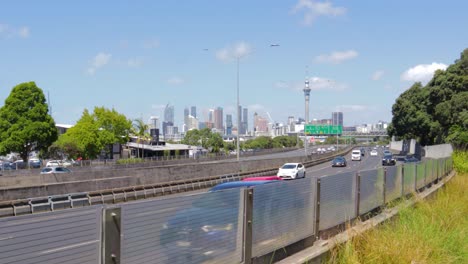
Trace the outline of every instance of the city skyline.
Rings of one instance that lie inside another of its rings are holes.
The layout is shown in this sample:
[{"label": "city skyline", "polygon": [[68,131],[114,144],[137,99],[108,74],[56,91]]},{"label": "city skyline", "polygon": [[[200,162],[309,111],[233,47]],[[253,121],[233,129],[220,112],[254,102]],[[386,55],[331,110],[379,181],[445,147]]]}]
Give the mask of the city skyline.
[{"label": "city skyline", "polygon": [[304,78],[308,79],[310,87],[309,120],[329,118],[331,112],[344,112],[344,126],[350,126],[384,120],[391,121],[391,108],[396,98],[416,81],[427,83],[436,69],[443,69],[455,61],[468,42],[468,36],[464,33],[468,19],[463,12],[468,9],[468,2],[458,1],[444,3],[437,1],[350,2],[342,1],[291,0],[278,2],[264,1],[245,1],[214,3],[204,2],[140,1],[136,3],[95,3],[81,2],[71,3],[7,2],[0,4],[0,52],[2,59],[0,66],[0,107],[14,86],[22,82],[35,81],[50,100],[53,117],[58,124],[74,124],[81,116],[84,110],[102,106],[112,108],[132,119],[158,116],[162,127],[167,103],[174,106],[174,126],[182,130],[184,108],[196,106],[195,115],[203,121],[209,110],[219,106],[223,108],[223,117],[231,113],[234,125],[237,118],[236,81],[239,72],[240,105],[248,111],[248,126],[252,126],[254,112],[267,118],[267,113],[276,122],[286,123],[289,117],[306,118],[304,111]]}]

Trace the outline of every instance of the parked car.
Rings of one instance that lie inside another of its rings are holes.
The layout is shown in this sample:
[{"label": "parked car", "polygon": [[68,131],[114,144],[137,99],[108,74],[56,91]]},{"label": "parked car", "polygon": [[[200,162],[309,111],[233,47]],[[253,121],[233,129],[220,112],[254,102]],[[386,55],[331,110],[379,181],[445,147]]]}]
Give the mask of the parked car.
[{"label": "parked car", "polygon": [[41,160],[37,158],[33,158],[29,159],[28,163],[29,162],[30,169],[31,168],[40,168],[41,166]]},{"label": "parked car", "polygon": [[378,156],[378,151],[374,149],[375,150],[373,150],[370,152],[370,156]]},{"label": "parked car", "polygon": [[242,181],[263,181],[268,180],[272,181],[277,180],[283,180],[283,178],[276,176],[261,176],[259,177],[248,177],[243,179]]},{"label": "parked car", "polygon": [[62,161],[60,160],[51,160],[46,163],[46,167],[51,167],[62,166]]},{"label": "parked car", "polygon": [[287,163],[280,167],[278,171],[277,176],[280,177],[284,179],[290,179],[305,178],[306,174],[306,171],[304,165],[300,163]]},{"label": "parked car", "polygon": [[393,156],[392,154],[384,154],[382,161],[382,166],[387,166],[396,165],[396,160]]},{"label": "parked car", "polygon": [[57,166],[53,166],[55,167],[45,167],[41,170],[40,174],[58,174],[71,173],[73,172],[69,169],[64,167]]},{"label": "parked car", "polygon": [[[210,189],[208,194],[204,194],[195,198],[192,203],[191,207],[179,210],[174,215],[170,216],[160,231],[159,241],[168,253],[168,263],[203,263],[228,254],[235,250],[236,244],[233,240],[237,235],[239,231],[238,226],[239,203],[232,201],[232,195],[221,190],[237,188],[244,188],[253,187],[265,184],[272,184],[281,182],[279,181],[236,181],[218,184]],[[204,251],[207,245],[211,245],[209,251]],[[216,217],[207,217],[205,216],[216,215]]]},{"label": "parked car", "polygon": [[345,167],[347,166],[347,162],[345,158],[346,157],[340,156],[336,157],[332,160],[332,167]]}]

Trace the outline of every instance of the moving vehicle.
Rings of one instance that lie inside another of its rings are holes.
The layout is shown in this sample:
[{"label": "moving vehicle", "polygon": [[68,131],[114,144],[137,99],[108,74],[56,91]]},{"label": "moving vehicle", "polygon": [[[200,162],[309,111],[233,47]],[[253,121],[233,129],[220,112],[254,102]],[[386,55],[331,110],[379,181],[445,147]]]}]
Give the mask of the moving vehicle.
[{"label": "moving vehicle", "polygon": [[370,156],[378,156],[378,151],[374,149],[375,150],[373,150],[370,152]]},{"label": "moving vehicle", "polygon": [[235,239],[242,230],[238,230],[239,211],[240,201],[234,201],[240,197],[238,193],[226,189],[242,188],[246,188],[269,184],[281,183],[283,181],[237,181],[221,183],[211,188],[208,193],[195,196],[193,201],[190,207],[176,211],[161,228],[159,238],[159,243],[165,248],[165,252],[168,252],[168,263],[203,263],[221,257],[225,257],[235,250],[237,245]]},{"label": "moving vehicle", "polygon": [[339,157],[335,157],[332,161],[332,167],[346,167],[347,165],[346,159],[342,156],[337,156]]},{"label": "moving vehicle", "polygon": [[354,161],[361,161],[362,153],[361,155],[361,150],[359,149],[354,149],[353,151],[352,149],[351,160]]},{"label": "moving vehicle", "polygon": [[45,167],[41,170],[40,174],[57,174],[72,173],[72,171],[67,168],[58,166],[54,166],[56,167]]},{"label": "moving vehicle", "polygon": [[280,167],[278,171],[277,176],[282,178],[285,179],[290,179],[305,178],[306,174],[305,168],[303,164],[299,163],[287,163]]},{"label": "moving vehicle", "polygon": [[411,156],[409,157],[405,157],[404,162],[405,163],[414,163],[419,162],[419,159],[415,158],[417,157]]},{"label": "moving vehicle", "polygon": [[387,166],[396,165],[396,159],[394,159],[392,154],[384,154],[382,161],[382,166]]}]

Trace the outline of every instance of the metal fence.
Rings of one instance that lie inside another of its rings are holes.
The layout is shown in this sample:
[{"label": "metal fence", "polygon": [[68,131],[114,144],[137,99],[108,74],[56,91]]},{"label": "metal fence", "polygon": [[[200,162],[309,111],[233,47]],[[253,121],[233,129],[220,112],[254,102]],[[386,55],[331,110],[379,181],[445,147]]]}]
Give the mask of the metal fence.
[{"label": "metal fence", "polygon": [[107,204],[47,212],[40,205],[35,205],[39,213],[34,214],[0,218],[0,264],[27,263],[100,263],[104,264],[113,263],[131,264],[146,263],[250,263],[255,259],[302,240],[319,237],[329,230],[338,227],[389,203],[426,187],[448,174],[452,169],[452,159],[448,158],[413,164],[407,164],[366,171],[344,173],[318,178],[309,178],[292,181],[280,181],[251,188],[237,188],[217,191],[141,200],[118,204]]}]

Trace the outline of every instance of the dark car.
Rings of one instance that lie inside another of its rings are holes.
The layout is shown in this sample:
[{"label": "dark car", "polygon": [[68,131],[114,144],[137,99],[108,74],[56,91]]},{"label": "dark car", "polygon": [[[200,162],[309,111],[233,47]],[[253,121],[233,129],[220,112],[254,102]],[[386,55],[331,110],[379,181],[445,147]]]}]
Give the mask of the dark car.
[{"label": "dark car", "polygon": [[345,167],[347,166],[347,162],[345,158],[342,156],[337,156],[339,157],[335,157],[332,161],[332,167]]},{"label": "dark car", "polygon": [[384,154],[382,161],[382,166],[389,166],[396,165],[396,160],[393,156],[392,154]]},{"label": "dark car", "polygon": [[365,156],[365,149],[363,148],[361,148],[361,155],[364,156]]},{"label": "dark car", "polygon": [[28,161],[30,168],[40,168],[42,163],[40,159],[34,158],[33,158]]},{"label": "dark car", "polygon": [[411,157],[405,157],[404,162],[405,163],[415,163],[420,161],[420,160],[413,156],[409,156]]},{"label": "dark car", "polygon": [[168,254],[168,263],[200,263],[214,259],[227,256],[236,249],[236,243],[235,239],[242,230],[238,230],[240,198],[241,193],[228,189],[245,188],[268,184],[282,183],[283,181],[274,180],[276,181],[241,181],[221,183],[210,189],[209,193],[200,195],[194,199],[189,208],[179,210],[167,220],[160,232],[159,241]]}]

